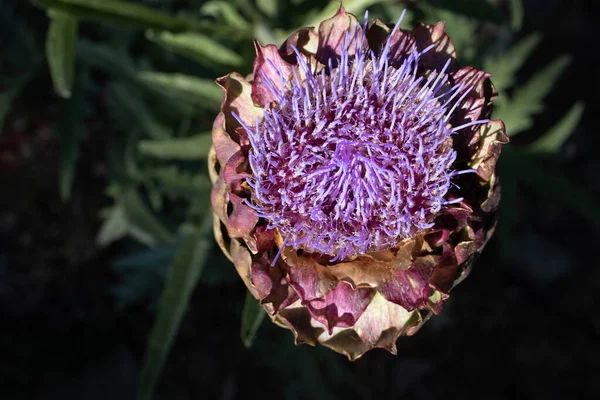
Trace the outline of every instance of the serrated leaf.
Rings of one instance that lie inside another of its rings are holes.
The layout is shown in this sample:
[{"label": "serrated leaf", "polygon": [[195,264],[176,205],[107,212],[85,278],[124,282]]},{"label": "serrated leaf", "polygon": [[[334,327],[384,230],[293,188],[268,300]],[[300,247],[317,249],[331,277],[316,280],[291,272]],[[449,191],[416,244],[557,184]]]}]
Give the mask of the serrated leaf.
[{"label": "serrated leaf", "polygon": [[226,66],[235,67],[243,65],[244,59],[238,54],[229,48],[205,35],[191,32],[176,34],[169,32],[162,32],[146,31],[146,38],[158,44],[165,49],[189,58],[208,68],[214,68],[220,66]]},{"label": "serrated leaf", "polygon": [[182,233],[182,241],[168,270],[164,288],[160,300],[156,319],[148,340],[145,357],[142,369],[139,390],[139,400],[149,400],[153,398],[156,384],[185,312],[188,301],[201,275],[209,255],[212,242],[209,234],[212,230],[212,213],[207,213],[200,228],[185,226]]},{"label": "serrated leaf", "polygon": [[128,26],[140,28],[147,28],[174,31],[199,30],[207,29],[197,21],[192,19],[179,16],[172,16],[155,10],[149,7],[139,4],[115,0],[33,0],[34,3],[45,8],[54,8],[68,13],[83,19],[90,19],[108,23]]},{"label": "serrated leaf", "polygon": [[506,131],[509,136],[513,136],[521,132],[530,128],[533,124],[533,117],[544,110],[543,100],[550,91],[556,82],[570,62],[570,57],[566,55],[558,58],[549,64],[541,71],[536,74],[526,83],[517,87],[511,99],[500,103],[494,114],[495,118],[502,119],[506,126]]},{"label": "serrated leaf", "polygon": [[212,139],[210,133],[205,133],[183,138],[173,138],[165,140],[143,140],[138,143],[138,149],[141,154],[159,159],[174,160],[199,160],[206,159],[212,143]]},{"label": "serrated leaf", "polygon": [[161,243],[172,241],[174,238],[172,234],[156,217],[141,199],[135,188],[129,188],[124,191],[120,200],[127,219],[130,225],[129,230],[136,237],[146,244],[152,246]]},{"label": "serrated leaf", "polygon": [[110,84],[108,91],[108,101],[111,106],[110,111],[112,116],[125,126],[129,130],[138,127],[149,136],[155,139],[165,139],[171,136],[170,129],[155,119],[154,115],[149,111],[140,92],[132,85],[120,82]]},{"label": "serrated leaf", "polygon": [[516,75],[518,71],[537,46],[541,39],[541,34],[536,31],[520,41],[505,52],[496,56],[485,58],[483,70],[492,74],[492,81],[497,91],[501,94],[506,89],[512,86],[515,82]]},{"label": "serrated leaf", "polygon": [[488,2],[483,0],[454,0],[450,1],[446,0],[423,0],[423,3],[427,4],[428,6],[440,9],[445,10],[471,18],[486,21],[490,21],[498,23],[502,22],[502,15],[499,9]]},{"label": "serrated leaf", "polygon": [[78,25],[78,20],[74,16],[51,8],[48,13],[51,19],[46,39],[46,55],[55,91],[60,96],[64,98],[71,98],[72,86],[74,81],[75,67],[75,46],[77,37]]},{"label": "serrated leaf", "polygon": [[570,136],[580,121],[585,107],[583,102],[578,102],[566,113],[556,125],[530,145],[528,146],[528,150],[537,154],[550,154],[558,151]]},{"label": "serrated leaf", "polygon": [[138,75],[139,79],[156,95],[178,102],[189,105],[195,108],[213,111],[219,111],[223,94],[222,89],[217,86],[213,80],[205,79],[178,73],[165,73],[146,71]]},{"label": "serrated leaf", "polygon": [[247,291],[241,319],[241,337],[245,347],[250,348],[251,347],[257,332],[265,316],[265,311],[259,303],[249,291]]}]

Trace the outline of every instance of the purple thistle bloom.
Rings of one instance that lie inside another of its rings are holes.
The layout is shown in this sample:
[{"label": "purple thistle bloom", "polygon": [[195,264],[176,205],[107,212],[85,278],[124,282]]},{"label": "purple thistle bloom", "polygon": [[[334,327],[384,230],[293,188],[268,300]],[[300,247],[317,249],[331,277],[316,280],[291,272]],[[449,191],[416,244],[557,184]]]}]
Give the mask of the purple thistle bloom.
[{"label": "purple thistle bloom", "polygon": [[[446,203],[444,197],[450,188],[456,152],[452,147],[451,135],[464,127],[490,122],[486,120],[475,121],[458,128],[449,127],[447,121],[470,89],[465,90],[465,83],[448,85],[448,60],[441,71],[432,73],[426,78],[418,73],[419,58],[434,46],[419,52],[416,48],[397,66],[390,65],[391,34],[378,55],[370,50],[364,36],[368,20],[367,13],[363,31],[346,32],[340,59],[329,58],[327,66],[315,72],[294,46],[298,61],[298,71],[293,70],[293,78],[288,83],[281,72],[277,70],[281,91],[266,75],[263,80],[276,99],[275,103],[266,105],[262,121],[258,118],[254,127],[245,126],[252,148],[248,159],[254,175],[248,182],[254,190],[253,207],[261,217],[270,221],[269,228],[277,228],[287,245],[307,251],[335,255],[332,261],[363,253],[386,249],[433,226],[433,219]],[[349,43],[354,43],[353,54],[349,54]],[[394,32],[399,29],[402,16],[395,26]]]},{"label": "purple thistle bloom", "polygon": [[249,289],[276,323],[292,330],[297,343],[321,343],[354,359],[376,346],[395,352],[395,340],[402,334],[414,334],[432,313],[438,313],[451,288],[467,276],[477,254],[482,250],[493,231],[500,190],[494,167],[502,144],[507,142],[502,121],[489,121],[492,102],[496,95],[487,73],[468,67],[459,68],[453,47],[441,24],[419,25],[411,31],[401,30],[398,23],[391,28],[377,20],[361,24],[341,7],[335,16],[321,23],[317,31],[306,27],[293,34],[281,47],[256,45],[257,55],[253,75],[246,80],[235,72],[217,80],[226,92],[213,128],[213,150],[209,162],[214,184],[211,201],[215,215],[215,236],[225,254],[232,260]]}]

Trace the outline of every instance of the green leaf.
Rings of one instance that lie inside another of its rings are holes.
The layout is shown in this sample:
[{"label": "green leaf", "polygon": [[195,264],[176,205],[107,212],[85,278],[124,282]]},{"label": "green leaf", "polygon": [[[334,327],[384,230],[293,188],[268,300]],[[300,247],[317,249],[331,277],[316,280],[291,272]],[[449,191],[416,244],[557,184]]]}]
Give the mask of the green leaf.
[{"label": "green leaf", "polygon": [[130,81],[137,81],[137,72],[132,62],[127,54],[123,51],[118,51],[106,45],[96,43],[86,40],[79,40],[77,44],[77,52],[79,60],[99,69],[106,73],[118,78],[124,79]]},{"label": "green leaf", "polygon": [[64,103],[62,112],[63,116],[57,127],[57,131],[60,137],[60,153],[59,176],[59,191],[62,200],[66,201],[70,198],[80,147],[80,143],[86,133],[83,122],[84,112],[81,94],[77,93],[68,102]]},{"label": "green leaf", "polygon": [[515,31],[519,31],[522,27],[524,16],[524,8],[522,0],[510,0],[509,3],[510,12],[511,20],[511,28]]},{"label": "green leaf", "polygon": [[101,215],[104,220],[96,238],[96,244],[101,247],[104,247],[122,238],[127,235],[129,228],[129,224],[122,206],[118,204],[110,208],[102,211]]},{"label": "green leaf", "polygon": [[247,291],[241,319],[241,337],[245,347],[250,348],[251,347],[257,332],[265,316],[265,311],[259,303],[249,291]]},{"label": "green leaf", "polygon": [[475,57],[476,48],[473,44],[474,40],[477,36],[475,32],[478,26],[477,21],[471,18],[450,11],[433,9],[434,10],[427,10],[428,21],[422,21],[433,23],[440,21],[446,21],[446,32],[452,40],[452,42],[458,54],[458,58],[462,61],[471,60]]},{"label": "green leaf", "polygon": [[536,74],[526,83],[517,87],[511,99],[500,103],[495,113],[494,117],[503,120],[506,126],[506,131],[509,136],[513,136],[520,132],[529,129],[533,124],[533,117],[544,109],[543,100],[550,91],[556,82],[570,62],[570,57],[565,55],[558,58],[545,67],[544,69]]},{"label": "green leaf", "polygon": [[483,0],[454,0],[450,1],[446,0],[424,0],[423,2],[432,7],[449,11],[479,20],[490,21],[498,23],[502,22],[502,15],[499,9],[488,2]]},{"label": "green leaf", "polygon": [[123,188],[119,184],[113,183],[107,187],[107,194],[115,199],[115,206],[101,211],[101,216],[104,220],[95,242],[100,246],[106,246],[128,235],[132,237],[139,242],[149,247],[153,247],[165,243],[172,243],[174,238],[170,231],[161,223],[147,206],[138,193],[136,188],[132,187]]},{"label": "green leaf", "polygon": [[209,234],[212,230],[212,213],[207,213],[200,229],[185,225],[182,230],[182,241],[168,270],[164,289],[160,299],[159,306],[155,322],[148,340],[144,362],[142,369],[139,390],[139,399],[144,400],[153,399],[155,387],[174,339],[181,323],[187,304],[195,286],[201,275],[210,252],[212,241]]},{"label": "green leaf", "polygon": [[244,59],[234,51],[205,35],[197,33],[190,32],[179,34],[175,34],[168,32],[155,32],[150,30],[146,32],[146,37],[166,49],[189,58],[197,62],[206,67],[213,68],[217,65],[230,66],[236,67],[243,65]]},{"label": "green leaf", "polygon": [[133,85],[122,82],[111,83],[108,90],[108,99],[111,115],[127,130],[132,129],[139,126],[145,134],[155,139],[165,139],[170,137],[171,133],[169,128],[156,120],[154,116],[147,107],[139,90]]},{"label": "green leaf", "polygon": [[52,79],[56,93],[63,98],[67,98],[71,97],[72,86],[74,81],[75,65],[75,46],[77,37],[78,25],[78,20],[71,15],[57,10],[50,9],[48,13],[51,19],[46,40],[46,55]]},{"label": "green leaf", "polygon": [[135,188],[127,188],[118,200],[122,201],[122,205],[127,219],[129,223],[129,232],[136,238],[149,246],[153,246],[159,243],[169,242],[174,239],[172,233],[159,221],[142,200]]},{"label": "green leaf", "polygon": [[143,140],[138,143],[138,149],[141,154],[161,159],[182,160],[199,160],[206,159],[212,143],[212,139],[210,133],[205,133],[183,138],[173,138],[166,140]]},{"label": "green leaf", "polygon": [[271,18],[275,18],[278,14],[279,8],[278,0],[257,0],[257,5],[258,9],[264,13],[266,15]]},{"label": "green leaf", "polygon": [[177,73],[165,73],[146,71],[138,75],[140,80],[155,94],[171,100],[192,106],[199,109],[204,109],[212,111],[219,111],[223,95],[223,91],[211,80],[199,78],[193,76]]},{"label": "green leaf", "polygon": [[66,12],[82,19],[87,19],[140,28],[147,28],[174,31],[199,30],[207,30],[199,22],[192,19],[178,16],[173,16],[156,11],[149,7],[135,3],[113,0],[33,0],[34,3],[45,8],[54,8]]},{"label": "green leaf", "polygon": [[549,154],[557,152],[566,141],[574,130],[580,121],[585,107],[583,102],[577,102],[561,119],[556,125],[545,134],[528,146],[528,150],[537,154]]},{"label": "green leaf", "polygon": [[[80,40],[77,47],[81,61],[87,63],[91,66],[99,69],[106,73],[123,80],[129,84],[133,84],[146,94],[152,95],[154,100],[159,100],[159,110],[164,112],[176,114],[178,116],[185,115],[189,116],[197,114],[196,105],[189,103],[189,99],[182,99],[177,97],[173,97],[173,93],[162,93],[161,88],[143,81],[138,76],[138,72],[124,49],[118,49],[84,40]],[[134,119],[131,115],[126,119]]]},{"label": "green leaf", "polygon": [[163,194],[171,198],[182,197],[197,201],[200,197],[204,197],[208,198],[208,195],[212,186],[209,179],[206,175],[194,174],[190,172],[182,171],[175,165],[149,168],[141,173],[144,178],[147,182],[156,183],[153,187],[160,189]]},{"label": "green leaf", "polygon": [[515,78],[518,71],[537,46],[541,39],[541,34],[535,32],[520,41],[505,52],[496,56],[485,58],[483,70],[492,74],[492,81],[497,91],[502,94],[508,88],[512,86],[515,82]]},{"label": "green leaf", "polygon": [[383,19],[396,22],[403,11],[405,14],[401,24],[401,29],[412,29],[413,26],[416,25],[415,20],[415,12],[411,9],[406,8],[404,4],[397,2],[384,2],[381,6],[384,11],[385,16]]},{"label": "green leaf", "polygon": [[224,1],[210,1],[203,4],[200,10],[204,15],[209,15],[217,18],[220,22],[232,27],[242,30],[246,30],[250,28],[250,24],[246,19],[245,20],[231,3]]}]

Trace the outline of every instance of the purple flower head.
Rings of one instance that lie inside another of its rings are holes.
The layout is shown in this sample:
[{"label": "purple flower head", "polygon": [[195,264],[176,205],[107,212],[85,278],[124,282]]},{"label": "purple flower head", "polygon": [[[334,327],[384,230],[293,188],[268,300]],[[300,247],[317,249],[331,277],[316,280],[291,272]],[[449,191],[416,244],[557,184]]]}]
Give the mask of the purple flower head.
[{"label": "purple flower head", "polygon": [[233,261],[243,281],[276,323],[292,330],[297,343],[322,344],[355,359],[376,346],[395,352],[395,340],[402,334],[414,334],[431,315],[438,313],[451,288],[467,276],[475,259],[493,232],[501,189],[494,169],[502,144],[507,142],[502,121],[489,121],[495,92],[487,74],[471,67],[459,67],[453,46],[444,30],[444,24],[419,25],[409,32],[399,28],[402,17],[394,27],[366,17],[363,25],[341,7],[335,15],[315,28],[302,28],[289,37],[281,47],[257,44],[253,75],[246,79],[234,72],[216,80],[225,92],[221,110],[213,125],[213,150],[208,161],[214,184],[211,200],[215,218],[215,236],[224,253]]},{"label": "purple flower head", "polygon": [[[256,191],[252,203],[259,216],[268,220],[271,228],[277,228],[287,245],[308,251],[334,255],[336,260],[363,253],[388,249],[403,239],[411,237],[432,227],[434,218],[446,203],[445,197],[455,175],[465,171],[453,171],[456,152],[452,147],[452,134],[472,125],[486,123],[490,120],[473,121],[460,127],[449,127],[448,120],[471,88],[465,90],[465,83],[450,85],[447,71],[450,59],[439,72],[434,71],[426,77],[418,72],[420,57],[432,49],[433,45],[419,52],[415,47],[399,64],[392,65],[389,55],[392,48],[391,34],[378,54],[369,48],[364,35],[367,30],[367,13],[362,31],[346,32],[340,58],[330,57],[320,70],[311,66],[294,46],[299,65],[289,80],[274,66],[279,86],[263,73],[263,81],[276,100],[265,106],[263,118],[250,127],[244,124],[252,147],[249,160],[253,175],[248,184]],[[393,29],[395,33],[399,28],[402,16]]]}]

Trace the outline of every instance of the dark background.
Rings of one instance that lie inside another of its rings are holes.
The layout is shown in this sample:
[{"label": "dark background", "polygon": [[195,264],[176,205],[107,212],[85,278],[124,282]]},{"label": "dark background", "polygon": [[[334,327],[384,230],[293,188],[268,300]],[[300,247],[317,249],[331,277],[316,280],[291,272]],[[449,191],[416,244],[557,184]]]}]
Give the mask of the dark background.
[{"label": "dark background", "polygon": [[[264,322],[253,349],[245,350],[239,336],[239,318],[245,294],[243,283],[236,276],[232,265],[217,282],[211,281],[211,269],[223,262],[217,248],[198,286],[166,364],[158,389],[163,399],[321,398],[502,399],[600,399],[600,319],[598,296],[600,292],[600,270],[597,259],[598,227],[591,218],[525,186],[519,188],[519,216],[514,231],[513,255],[500,254],[500,247],[493,239],[468,278],[453,292],[442,314],[428,322],[416,336],[399,339],[397,358],[377,349],[353,363],[323,348],[293,347],[291,333]],[[112,202],[103,192],[107,180],[101,170],[108,150],[104,139],[112,127],[101,113],[88,120],[88,134],[84,141],[71,201],[63,203],[59,197],[57,170],[60,143],[53,134],[52,106],[60,100],[53,94],[49,74],[39,73],[20,94],[0,133],[0,399],[134,399],[147,336],[154,317],[153,299],[146,299],[120,309],[109,291],[121,278],[111,264],[134,245],[122,241],[100,250],[95,244],[100,210]],[[543,161],[544,168],[558,170],[596,199],[600,198],[599,113],[595,98],[600,93],[598,37],[598,2],[578,0],[527,0],[523,35],[536,29],[544,34],[542,43],[518,75],[521,82],[559,54],[570,53],[574,59],[546,100],[546,110],[536,118],[535,128],[514,138],[512,145],[519,146],[552,126],[577,99],[587,103],[583,120],[560,154]],[[24,2],[0,0],[0,9],[13,5],[41,44],[48,24],[45,13]],[[14,38],[2,36],[0,50]]]}]

